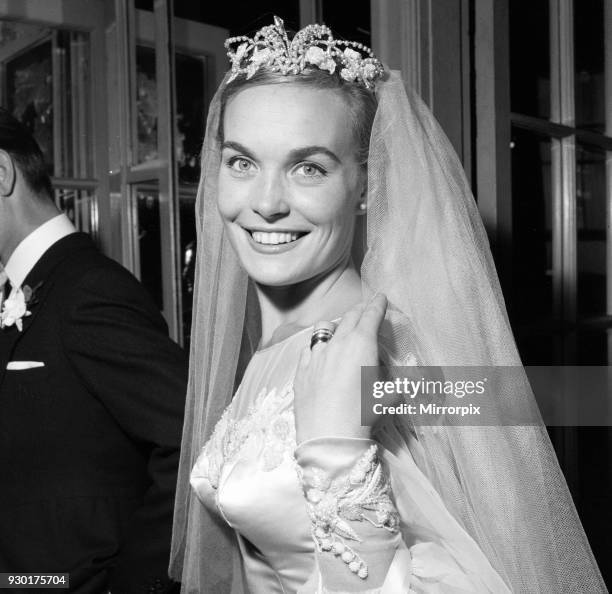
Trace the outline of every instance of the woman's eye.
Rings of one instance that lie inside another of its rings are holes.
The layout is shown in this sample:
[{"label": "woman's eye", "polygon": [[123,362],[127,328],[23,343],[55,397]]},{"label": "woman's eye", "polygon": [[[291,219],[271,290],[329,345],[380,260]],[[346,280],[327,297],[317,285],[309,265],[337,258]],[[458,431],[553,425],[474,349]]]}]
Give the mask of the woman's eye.
[{"label": "woman's eye", "polygon": [[318,178],[326,176],[326,171],[317,165],[306,163],[298,166],[295,171],[300,175],[307,178]]},{"label": "woman's eye", "polygon": [[228,161],[228,165],[232,171],[237,173],[242,174],[250,172],[252,165],[251,161],[247,159],[239,157],[235,157]]}]

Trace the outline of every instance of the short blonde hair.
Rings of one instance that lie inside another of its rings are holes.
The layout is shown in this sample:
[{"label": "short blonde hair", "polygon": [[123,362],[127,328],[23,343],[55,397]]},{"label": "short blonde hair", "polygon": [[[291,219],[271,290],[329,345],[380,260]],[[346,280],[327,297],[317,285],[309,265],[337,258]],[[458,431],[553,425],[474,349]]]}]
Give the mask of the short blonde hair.
[{"label": "short blonde hair", "polygon": [[240,75],[231,82],[226,85],[222,92],[218,136],[219,140],[223,143],[223,118],[228,101],[243,90],[251,87],[275,84],[294,84],[307,86],[317,89],[327,89],[335,91],[345,100],[353,116],[357,163],[367,166],[371,131],[377,107],[377,103],[374,92],[357,83],[345,81],[337,75],[333,75],[316,68],[312,68],[295,75],[285,75],[279,72],[267,71],[263,69],[258,70],[251,78],[247,79],[245,74]]}]

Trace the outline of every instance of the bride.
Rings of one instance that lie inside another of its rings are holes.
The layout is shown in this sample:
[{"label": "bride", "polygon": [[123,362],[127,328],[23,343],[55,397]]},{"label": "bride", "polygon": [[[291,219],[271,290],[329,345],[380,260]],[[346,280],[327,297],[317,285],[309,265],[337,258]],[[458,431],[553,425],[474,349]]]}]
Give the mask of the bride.
[{"label": "bride", "polygon": [[[198,274],[196,280],[188,404],[176,505],[171,575],[182,582],[183,592],[371,592],[383,594],[409,592],[606,592],[543,426],[505,427],[501,416],[510,407],[535,408],[527,380],[498,385],[487,412],[499,421],[486,427],[414,426],[396,415],[362,427],[360,415],[360,367],[364,365],[520,365],[482,225],[457,157],[425,106],[361,44],[335,40],[326,26],[310,25],[289,40],[280,18],[251,38],[234,38],[227,41],[232,66],[211,104],[203,152],[202,178],[198,198]],[[366,247],[361,267],[356,263],[363,239]]]}]

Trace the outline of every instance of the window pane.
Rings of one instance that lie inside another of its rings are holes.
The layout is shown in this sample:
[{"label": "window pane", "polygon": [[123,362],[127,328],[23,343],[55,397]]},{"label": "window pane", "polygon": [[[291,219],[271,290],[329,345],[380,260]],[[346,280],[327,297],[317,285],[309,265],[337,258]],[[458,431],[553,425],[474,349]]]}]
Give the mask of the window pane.
[{"label": "window pane", "polygon": [[195,204],[196,194],[188,188],[181,188],[179,205],[181,249],[181,292],[183,315],[183,324],[184,346],[188,347],[190,339],[195,266],[196,246]]},{"label": "window pane", "polygon": [[578,333],[577,338],[577,363],[580,365],[609,365],[608,352],[608,331],[599,329],[587,329]]},{"label": "window pane", "polygon": [[[299,0],[256,0],[236,2],[195,2],[191,0],[174,0],[174,13],[176,17],[222,27],[229,29],[231,35],[246,34],[250,35],[263,26],[272,24],[274,14],[284,19],[286,27],[296,30],[299,25]],[[345,13],[350,13],[352,9],[347,11],[345,4]]]},{"label": "window pane", "polygon": [[588,2],[574,2],[574,37],[575,59],[575,92],[576,126],[593,130],[604,132],[605,125],[604,38],[604,0],[592,0]]},{"label": "window pane", "polygon": [[610,502],[612,495],[612,474],[610,470],[612,466],[612,431],[610,427],[583,427],[577,430],[578,444],[577,452],[578,456],[577,465],[579,469],[580,487],[580,498],[578,502],[578,511],[591,546],[608,588],[612,582],[612,566],[610,562],[611,546],[609,528],[612,524],[612,509]]},{"label": "window pane", "polygon": [[177,106],[176,147],[175,153],[178,163],[179,183],[198,184],[200,170],[199,161],[204,133],[205,118],[206,76],[206,57],[192,56],[182,53],[177,53],[175,57],[176,81],[176,102]]},{"label": "window pane", "polygon": [[335,37],[347,39],[363,43],[369,47],[371,44],[370,0],[356,0],[351,3],[351,9],[347,10],[345,4],[337,2],[333,0],[322,0],[323,16],[322,21],[332,29]]},{"label": "window pane", "polygon": [[606,165],[605,160],[606,154],[603,150],[577,145],[576,178],[577,220],[578,238],[577,250],[578,268],[578,312],[580,317],[606,314],[606,310]]},{"label": "window pane", "polygon": [[532,364],[552,361],[553,343],[549,335],[552,329],[552,209],[551,186],[551,139],[514,127],[512,135],[513,252],[513,305],[512,316],[522,353],[526,361]]},{"label": "window pane", "polygon": [[137,162],[141,163],[158,158],[157,133],[157,99],[155,50],[149,47],[136,46],[137,94],[136,102],[137,120],[137,137],[138,141]]},{"label": "window pane", "polygon": [[89,39],[87,34],[74,32],[56,31],[54,37],[57,72],[53,74],[59,91],[55,96],[56,103],[55,110],[56,125],[55,129],[61,140],[56,139],[56,158],[54,172],[55,177],[83,178],[92,176],[93,172],[91,143],[90,90],[91,81],[89,76],[90,68]]},{"label": "window pane", "polygon": [[[39,144],[52,174],[55,162],[53,128],[53,82],[52,59],[52,44],[50,31],[41,30],[41,36],[47,41],[36,42],[19,55],[4,62],[8,110],[27,127]],[[22,29],[29,29],[28,25],[14,25]]]},{"label": "window pane", "polygon": [[56,177],[83,178],[92,176],[91,124],[90,109],[90,73],[89,39],[86,33],[46,29],[28,25],[2,23],[3,31],[12,31],[11,40],[3,46],[6,96],[7,107],[32,133],[40,145],[48,163],[50,173]]},{"label": "window pane", "polygon": [[138,244],[140,263],[140,279],[153,297],[160,310],[163,310],[163,299],[161,241],[159,191],[156,183],[137,185],[135,195],[138,220]]},{"label": "window pane", "polygon": [[90,190],[59,188],[55,187],[55,204],[67,215],[78,230],[84,232],[89,233],[95,236],[97,231],[97,218],[96,197]]},{"label": "window pane", "polygon": [[519,2],[509,2],[510,22],[510,61],[511,91],[511,111],[547,119],[550,117],[550,44],[549,5],[548,0],[535,0],[527,7]]},{"label": "window pane", "polygon": [[[175,156],[178,162],[179,180],[183,183],[197,183],[199,178],[199,158],[203,136],[205,117],[204,101],[206,96],[205,76],[206,68],[206,58],[177,53],[175,57],[177,117]],[[137,66],[137,103],[138,164],[158,158],[157,132],[158,118],[155,53],[153,48],[137,46],[136,58]]]},{"label": "window pane", "polygon": [[532,329],[527,329],[517,326],[514,327],[517,344],[523,364],[528,365],[549,365],[553,364],[559,360],[559,356],[558,352],[560,340],[560,334],[551,334],[552,327],[545,328],[540,331]]}]

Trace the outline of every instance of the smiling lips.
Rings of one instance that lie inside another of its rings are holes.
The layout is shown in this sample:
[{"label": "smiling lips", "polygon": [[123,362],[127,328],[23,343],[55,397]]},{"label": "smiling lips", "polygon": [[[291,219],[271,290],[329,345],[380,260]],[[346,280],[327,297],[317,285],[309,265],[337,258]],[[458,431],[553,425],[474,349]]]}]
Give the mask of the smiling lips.
[{"label": "smiling lips", "polygon": [[250,247],[256,252],[263,255],[278,255],[294,249],[301,244],[301,239],[309,234],[309,231],[302,231],[286,230],[272,231],[242,227],[245,233]]},{"label": "smiling lips", "polygon": [[260,245],[272,245],[270,246],[286,244],[294,242],[301,237],[307,233],[305,232],[290,232],[286,231],[280,232],[275,231],[273,232],[255,230],[251,231],[247,230],[254,242]]},{"label": "smiling lips", "polygon": [[271,245],[277,245],[294,241],[300,236],[296,233],[280,232],[269,232],[255,231],[251,233],[254,241],[260,244]]}]

